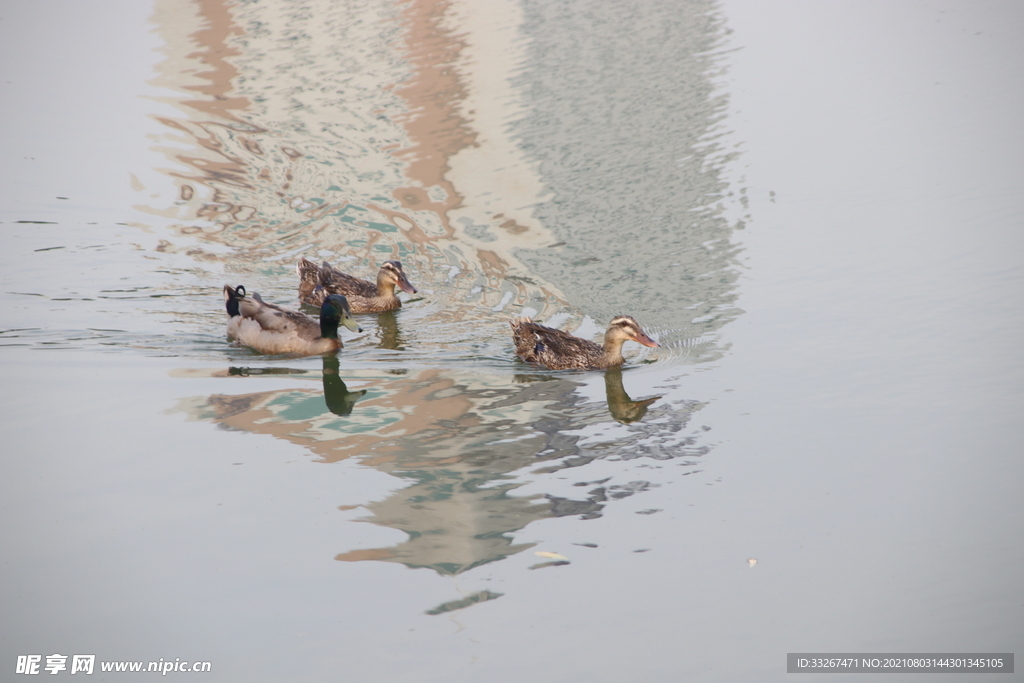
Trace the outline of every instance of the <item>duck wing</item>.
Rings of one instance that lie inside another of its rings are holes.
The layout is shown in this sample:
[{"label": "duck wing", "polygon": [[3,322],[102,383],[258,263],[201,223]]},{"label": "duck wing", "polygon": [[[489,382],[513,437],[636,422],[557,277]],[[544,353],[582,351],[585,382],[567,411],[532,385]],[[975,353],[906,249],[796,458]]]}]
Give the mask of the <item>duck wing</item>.
[{"label": "duck wing", "polygon": [[511,321],[514,342],[516,347],[516,355],[528,362],[539,363],[555,369],[570,367],[586,367],[603,354],[603,348],[590,341],[576,337],[566,332],[538,324],[527,318]]},{"label": "duck wing", "polygon": [[247,297],[239,301],[239,312],[245,318],[255,320],[263,330],[284,335],[293,335],[305,340],[313,340],[320,337],[320,329],[319,322],[302,313],[290,310],[271,303],[264,302],[254,294],[252,298]]},{"label": "duck wing", "polygon": [[329,293],[350,296],[359,296],[370,298],[377,296],[378,292],[376,284],[367,281],[342,272],[330,266],[328,262],[324,261],[320,271],[319,285],[325,288]]}]

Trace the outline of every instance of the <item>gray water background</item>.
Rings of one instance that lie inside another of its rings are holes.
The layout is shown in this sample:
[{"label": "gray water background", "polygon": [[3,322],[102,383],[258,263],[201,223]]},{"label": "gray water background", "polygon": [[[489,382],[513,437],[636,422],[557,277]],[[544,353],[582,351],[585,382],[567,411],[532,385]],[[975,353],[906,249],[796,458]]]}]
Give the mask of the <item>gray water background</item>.
[{"label": "gray water background", "polygon": [[[628,11],[613,3],[494,3],[482,17],[469,6],[374,2],[312,13],[295,4],[238,4],[225,16],[215,4],[125,4],[114,9],[10,7],[3,14],[3,332],[4,668],[20,654],[93,653],[101,660],[211,660],[210,680],[621,680],[781,680],[787,651],[1013,651],[1022,638],[1020,449],[1021,365],[1021,11],[1011,4],[644,3]],[[294,261],[302,253],[367,273],[383,258],[401,257],[421,293],[395,316],[363,319],[365,335],[347,338],[336,372],[320,359],[266,358],[226,343],[219,286],[237,282],[294,305]],[[632,352],[623,374],[541,372],[514,362],[504,320],[524,310],[592,336],[615,313],[633,313],[664,348]]]}]

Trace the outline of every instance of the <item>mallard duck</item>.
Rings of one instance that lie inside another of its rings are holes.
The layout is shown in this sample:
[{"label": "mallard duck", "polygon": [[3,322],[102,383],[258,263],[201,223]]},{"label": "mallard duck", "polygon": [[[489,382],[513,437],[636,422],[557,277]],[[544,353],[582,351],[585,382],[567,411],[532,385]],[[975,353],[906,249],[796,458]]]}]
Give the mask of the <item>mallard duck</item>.
[{"label": "mallard duck", "polygon": [[340,295],[328,295],[322,303],[319,322],[302,313],[264,302],[257,292],[247,297],[244,286],[232,287],[225,284],[224,293],[226,308],[229,318],[227,329],[228,336],[262,353],[271,354],[316,355],[335,351],[343,347],[338,335],[338,324],[343,324],[353,331],[362,332],[352,315],[345,297]]},{"label": "mallard duck", "polygon": [[328,294],[340,294],[346,296],[353,313],[376,313],[398,309],[402,305],[395,293],[396,285],[409,294],[418,292],[407,279],[400,261],[390,260],[383,263],[378,272],[376,284],[355,277],[339,271],[324,261],[321,267],[304,258],[300,258],[296,268],[300,279],[299,290],[299,300],[311,305],[320,305]]},{"label": "mallard duck", "polygon": [[660,346],[644,332],[635,319],[629,316],[618,316],[612,320],[605,334],[603,346],[574,336],[566,332],[541,325],[526,316],[510,320],[517,356],[526,362],[537,363],[556,370],[577,368],[582,369],[602,369],[622,364],[624,360],[621,351],[624,341],[631,340],[649,347]]}]

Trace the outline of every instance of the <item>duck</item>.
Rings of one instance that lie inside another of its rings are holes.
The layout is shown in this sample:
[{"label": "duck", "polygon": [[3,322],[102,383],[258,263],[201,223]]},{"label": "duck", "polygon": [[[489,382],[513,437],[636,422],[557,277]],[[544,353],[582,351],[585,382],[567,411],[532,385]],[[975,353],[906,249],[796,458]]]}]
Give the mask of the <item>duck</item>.
[{"label": "duck", "polygon": [[510,320],[517,357],[527,362],[539,364],[553,370],[572,369],[603,369],[622,365],[624,361],[621,351],[624,342],[630,340],[655,349],[660,345],[648,336],[632,316],[616,316],[610,323],[602,345],[574,336],[566,332],[538,324],[528,317],[521,317]]},{"label": "duck", "polygon": [[247,296],[244,286],[232,287],[226,284],[223,288],[226,308],[229,318],[227,329],[228,336],[264,354],[316,355],[334,352],[342,348],[342,343],[338,335],[338,327],[341,323],[356,333],[362,331],[352,316],[349,305],[344,296],[335,294],[327,296],[321,305],[319,322],[305,314],[263,301],[258,293]]},{"label": "duck", "polygon": [[320,305],[328,294],[339,294],[347,297],[351,310],[355,313],[377,313],[395,310],[401,307],[402,303],[395,293],[396,285],[409,294],[417,293],[416,288],[412,286],[405,274],[401,262],[397,260],[384,261],[378,272],[376,284],[339,271],[325,261],[319,266],[304,258],[300,258],[296,268],[300,280],[299,289],[299,299],[305,303],[316,306]]}]

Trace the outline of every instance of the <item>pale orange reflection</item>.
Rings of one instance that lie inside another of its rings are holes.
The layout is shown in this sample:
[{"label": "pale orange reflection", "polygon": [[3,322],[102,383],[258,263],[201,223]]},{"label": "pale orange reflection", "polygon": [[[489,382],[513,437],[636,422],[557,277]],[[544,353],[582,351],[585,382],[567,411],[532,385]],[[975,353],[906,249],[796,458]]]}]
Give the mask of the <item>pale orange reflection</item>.
[{"label": "pale orange reflection", "polygon": [[[396,87],[396,92],[409,103],[409,112],[397,118],[408,132],[413,144],[394,152],[398,156],[407,159],[406,173],[420,185],[396,188],[392,195],[407,209],[433,211],[440,217],[449,237],[454,233],[448,220],[448,210],[460,205],[462,198],[447,178],[450,157],[475,142],[476,134],[461,116],[460,105],[466,96],[466,89],[455,66],[465,45],[444,22],[444,15],[451,8],[448,0],[415,0],[407,4],[402,16],[406,26],[406,56],[415,71],[412,78]],[[444,199],[432,200],[424,188],[440,187],[444,195]]]},{"label": "pale orange reflection", "polygon": [[290,271],[298,255],[344,263],[347,271],[370,280],[383,259],[401,259],[434,306],[430,318],[441,323],[479,318],[479,307],[506,315],[527,306],[544,315],[564,307],[557,285],[532,279],[512,251],[519,246],[544,247],[555,241],[529,214],[541,186],[515,144],[505,136],[503,103],[516,99],[508,75],[515,67],[515,50],[504,49],[505,60],[482,59],[482,48],[516,28],[516,14],[507,0],[490,24],[477,22],[450,0],[426,0],[375,6],[312,0],[307,10],[277,3],[227,3],[216,0],[158,0],[154,20],[166,42],[158,83],[183,94],[164,100],[182,112],[182,117],[160,116],[167,132],[159,147],[176,166],[165,172],[177,179],[178,195],[171,206],[137,208],[181,221],[176,229],[194,239],[229,246],[229,251],[188,247],[197,259],[226,261],[239,283],[270,268],[287,275],[269,295],[281,299],[295,291]]},{"label": "pale orange reflection", "polygon": [[[583,485],[575,499],[550,495],[514,496],[526,473],[552,472],[586,465],[606,452],[579,446],[581,429],[607,420],[608,413],[624,424],[637,423],[658,398],[632,401],[623,389],[621,371],[606,373],[607,406],[584,401],[578,393],[578,383],[568,378],[549,375],[490,376],[477,372],[452,373],[429,369],[407,374],[340,369],[337,356],[323,358],[322,385],[242,394],[219,394],[183,402],[180,409],[197,419],[209,420],[229,429],[274,436],[307,449],[326,464],[352,458],[408,483],[382,500],[362,504],[369,514],[362,520],[403,531],[408,539],[392,547],[342,552],[335,558],[342,561],[383,560],[455,574],[527,549],[531,544],[514,544],[510,535],[536,520],[562,516],[598,517],[609,498],[622,498],[644,489],[643,482],[604,487],[604,480]],[[211,373],[217,377],[284,376],[292,381],[316,378],[310,371],[276,367],[232,369]],[[684,426],[693,407],[673,411],[678,426]],[[656,442],[665,442],[657,424],[646,431]],[[208,371],[178,371],[177,376],[212,376]],[[661,458],[700,454],[684,450]]]},{"label": "pale orange reflection", "polygon": [[[390,472],[456,463],[476,457],[465,450],[475,444],[518,437],[525,450],[544,450],[544,432],[534,432],[530,424],[532,416],[542,416],[554,401],[572,403],[576,383],[568,380],[553,380],[530,384],[509,384],[507,379],[493,378],[491,387],[477,375],[461,377],[434,368],[413,373],[392,375],[357,371],[342,378],[346,390],[366,392],[353,409],[353,419],[348,423],[338,420],[338,416],[322,409],[329,401],[323,401],[324,386],[241,394],[214,394],[204,401],[203,409],[187,409],[232,429],[274,436],[304,447],[328,464],[359,455],[364,463]],[[305,418],[287,417],[287,409],[310,398]],[[212,376],[247,375],[249,370],[234,368]],[[273,374],[292,375],[301,371],[275,367]],[[502,408],[502,417],[485,416],[483,411]],[[331,371],[327,364],[333,362],[325,358],[325,374]]]},{"label": "pale orange reflection", "polygon": [[[194,417],[211,420],[230,429],[270,435],[304,447],[327,463],[357,456],[361,462],[410,483],[383,500],[366,503],[366,521],[404,531],[409,539],[393,547],[340,553],[336,559],[347,561],[372,559],[398,562],[411,567],[429,567],[441,573],[457,573],[526,549],[530,544],[513,544],[509,535],[538,519],[569,515],[599,516],[605,500],[603,490],[581,490],[579,501],[552,496],[517,497],[509,494],[522,484],[513,475],[552,463],[555,470],[593,460],[579,455],[574,430],[607,418],[604,406],[581,404],[575,382],[558,378],[512,382],[510,378],[462,377],[434,370],[393,376],[357,372],[335,377],[336,361],[325,360],[324,393],[316,386],[236,395],[218,394],[180,407]],[[236,368],[214,374],[226,376],[269,372]],[[301,378],[304,372],[272,367],[271,373]]]},{"label": "pale orange reflection", "polygon": [[202,83],[183,86],[187,89],[202,93],[207,97],[184,101],[187,105],[211,115],[238,121],[234,112],[246,109],[250,103],[246,97],[232,96],[232,81],[239,74],[230,59],[240,54],[227,39],[242,34],[242,30],[233,23],[227,4],[221,0],[196,0],[200,16],[206,25],[191,35],[200,50],[188,56],[206,65],[208,69],[194,74],[202,79]]}]

